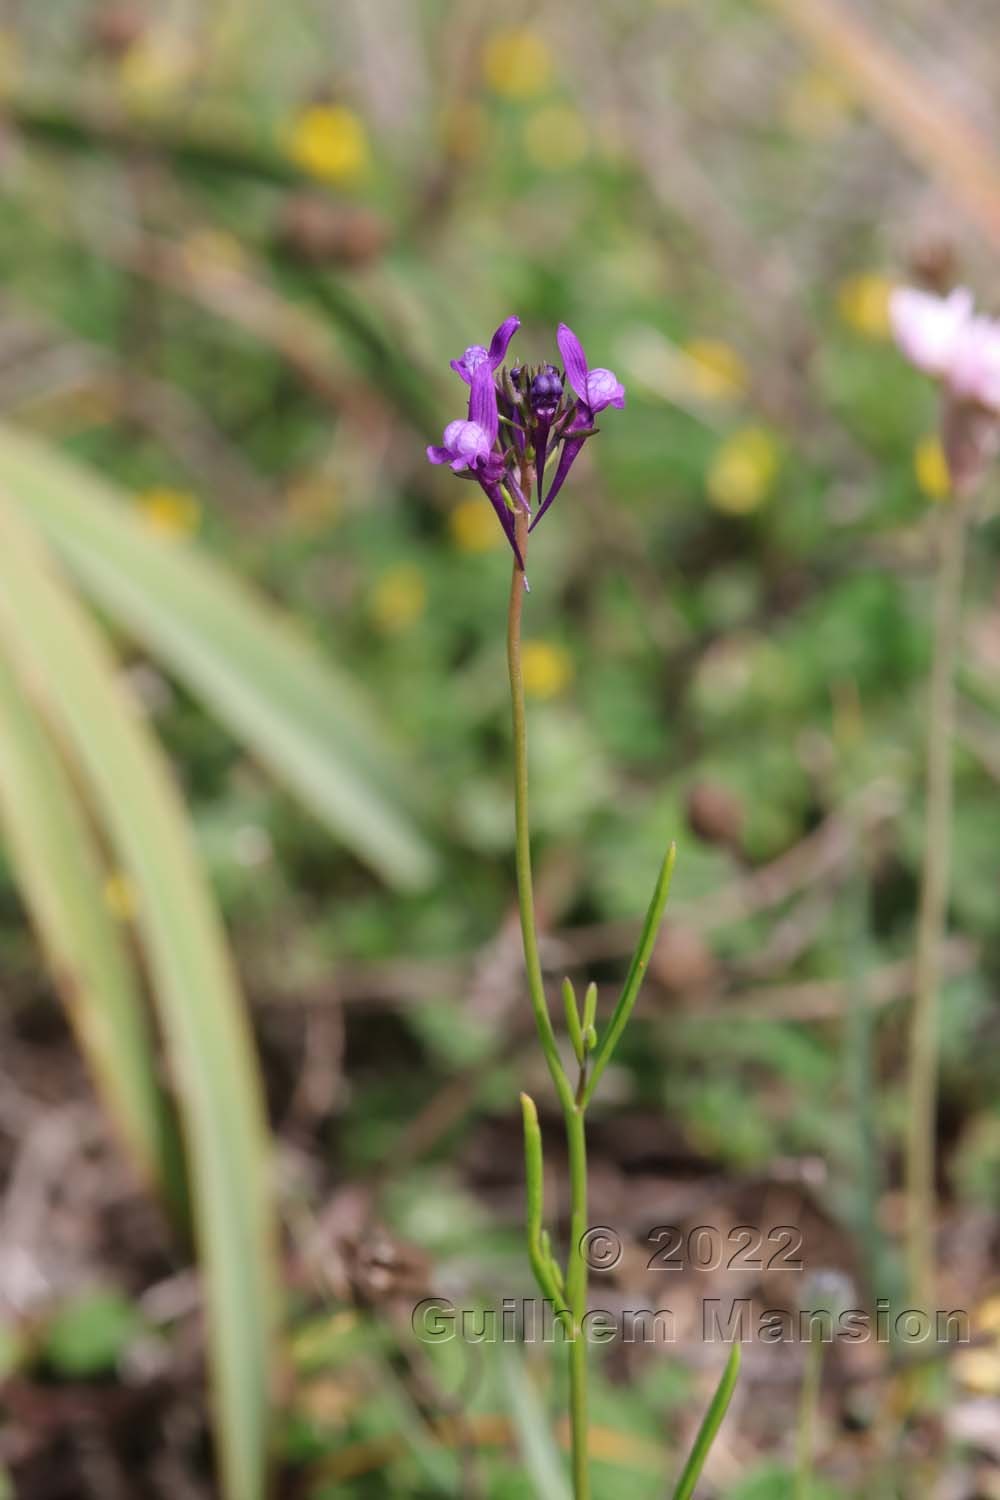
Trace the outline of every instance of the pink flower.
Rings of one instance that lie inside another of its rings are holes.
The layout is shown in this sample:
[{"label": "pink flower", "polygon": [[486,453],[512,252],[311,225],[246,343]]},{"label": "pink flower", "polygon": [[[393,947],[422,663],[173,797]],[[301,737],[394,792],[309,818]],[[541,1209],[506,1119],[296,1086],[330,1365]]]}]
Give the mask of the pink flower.
[{"label": "pink flower", "polygon": [[971,293],[965,288],[956,288],[946,299],[906,287],[893,290],[890,299],[890,321],[897,344],[910,362],[926,373],[945,378],[949,373],[962,333],[972,316],[973,300]]},{"label": "pink flower", "polygon": [[945,298],[901,286],[892,293],[890,301],[890,320],[896,343],[911,363],[924,372],[943,380],[955,398],[1000,414],[1000,322],[974,313],[973,295],[965,288],[956,288]]},{"label": "pink flower", "polygon": [[971,319],[964,329],[954,356],[949,374],[949,383],[956,397],[975,403],[1000,415],[1000,322],[980,315]]}]

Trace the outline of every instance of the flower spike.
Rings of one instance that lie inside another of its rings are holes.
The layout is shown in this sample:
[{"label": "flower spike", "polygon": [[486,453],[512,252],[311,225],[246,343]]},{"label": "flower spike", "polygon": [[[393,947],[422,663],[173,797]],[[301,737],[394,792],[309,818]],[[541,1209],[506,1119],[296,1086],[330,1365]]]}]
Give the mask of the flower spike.
[{"label": "flower spike", "polygon": [[[596,434],[595,417],[608,407],[623,408],[626,392],[614,373],[602,367],[590,369],[581,341],[566,324],[559,324],[557,340],[564,366],[504,364],[513,335],[521,325],[513,314],[498,325],[488,347],[472,345],[451,366],[469,387],[468,417],[448,423],[441,444],[427,447],[427,460],[436,465],[447,465],[461,477],[477,480],[492,505],[522,573],[523,557],[517,542],[514,516],[519,508],[530,518],[529,530],[535,526],[560,492],[585,441]],[[553,461],[557,466],[547,494],[543,494],[546,472]],[[532,485],[540,503],[532,519],[530,499]]]}]

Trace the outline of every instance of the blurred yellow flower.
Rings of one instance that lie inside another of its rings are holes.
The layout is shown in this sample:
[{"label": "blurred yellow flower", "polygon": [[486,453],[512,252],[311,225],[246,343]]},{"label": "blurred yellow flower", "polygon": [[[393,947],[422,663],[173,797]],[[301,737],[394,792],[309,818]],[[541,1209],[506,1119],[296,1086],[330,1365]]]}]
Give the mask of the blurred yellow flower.
[{"label": "blurred yellow flower", "polygon": [[136,900],[135,891],[131,881],[125,873],[120,871],[109,874],[105,882],[103,892],[105,904],[112,915],[117,921],[125,923],[133,919],[136,913]]},{"label": "blurred yellow flower", "polygon": [[528,28],[509,28],[495,33],[488,39],[483,52],[483,72],[489,86],[497,94],[510,99],[529,99],[543,92],[550,80],[552,73],[552,58],[547,43],[538,33]]},{"label": "blurred yellow flower", "polygon": [[928,498],[937,501],[947,499],[951,493],[951,481],[948,465],[940,439],[936,434],[928,434],[917,443],[913,457],[913,468],[919,487]]},{"label": "blurred yellow flower", "polygon": [[731,515],[750,514],[761,505],[771,491],[778,471],[779,451],[774,437],[765,429],[753,425],[739,429],[728,437],[718,449],[709,468],[706,481],[708,497],[717,509]]},{"label": "blurred yellow flower", "polygon": [[522,671],[525,694],[538,699],[549,699],[556,696],[564,690],[572,680],[574,673],[573,662],[568,652],[559,645],[543,641],[526,641],[522,648]]},{"label": "blurred yellow flower", "polygon": [[987,1298],[979,1307],[976,1317],[976,1328],[980,1335],[992,1333],[1000,1337],[1000,1295],[994,1295]]},{"label": "blurred yellow flower", "polygon": [[183,539],[195,533],[200,525],[201,509],[195,497],[188,492],[164,486],[149,488],[137,496],[137,505],[148,527],[162,538],[170,540]]},{"label": "blurred yellow flower", "polygon": [[970,1349],[961,1349],[953,1358],[952,1368],[955,1378],[968,1390],[984,1395],[995,1395],[1000,1393],[1000,1355],[995,1348]]},{"label": "blurred yellow flower", "polygon": [[484,503],[482,498],[473,497],[459,503],[451,512],[449,518],[449,527],[453,540],[460,550],[475,553],[493,550],[503,544],[503,533],[490,506]]},{"label": "blurred yellow flower", "polygon": [[887,339],[890,335],[889,306],[892,283],[884,276],[875,272],[864,272],[849,277],[840,284],[837,296],[838,310],[843,321],[858,332],[875,339]]},{"label": "blurred yellow flower", "polygon": [[305,171],[320,179],[338,184],[351,183],[363,176],[370,164],[370,146],[364,122],[346,106],[314,105],[304,110],[293,124],[288,143],[288,152],[293,161]]},{"label": "blurred yellow flower", "polygon": [[694,338],[682,347],[688,363],[685,371],[692,393],[705,401],[725,401],[741,396],[746,389],[747,375],[745,364],[736,350],[723,341],[709,338]]},{"label": "blurred yellow flower", "polygon": [[800,73],[792,82],[784,102],[784,119],[788,128],[797,135],[814,139],[828,138],[839,132],[851,118],[856,106],[854,94],[844,80],[823,68],[813,68]]},{"label": "blurred yellow flower", "polygon": [[[1000,1336],[1000,1297],[994,1295],[986,1299],[977,1309],[973,1319],[973,1328],[978,1340],[984,1341],[985,1347],[962,1349],[954,1357],[953,1372],[957,1380],[965,1387],[978,1393],[996,1395],[1000,1390],[1000,1352],[997,1341]],[[992,1341],[986,1341],[989,1334],[995,1335]]]},{"label": "blurred yellow flower", "polygon": [[586,157],[589,147],[589,134],[586,121],[578,110],[566,104],[553,104],[536,109],[525,122],[523,136],[526,155],[535,165],[552,170],[563,170],[579,165]]},{"label": "blurred yellow flower", "polygon": [[411,564],[400,564],[387,570],[376,583],[371,600],[371,611],[375,624],[383,633],[394,634],[404,632],[424,614],[427,601],[426,583],[420,570]]}]

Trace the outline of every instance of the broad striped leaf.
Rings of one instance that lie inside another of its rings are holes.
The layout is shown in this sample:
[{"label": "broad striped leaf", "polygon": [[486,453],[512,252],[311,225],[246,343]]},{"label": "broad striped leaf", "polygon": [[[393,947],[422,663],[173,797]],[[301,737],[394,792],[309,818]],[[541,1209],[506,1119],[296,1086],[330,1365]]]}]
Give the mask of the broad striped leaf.
[{"label": "broad striped leaf", "polygon": [[198,697],[364,861],[391,883],[404,888],[424,887],[434,874],[435,857],[408,809],[402,776],[386,748],[385,735],[364,695],[273,607],[191,545],[165,540],[152,533],[108,482],[35,439],[0,426],[0,484],[65,561],[91,598],[181,679]]},{"label": "broad striped leaf", "polygon": [[184,1132],[199,1252],[203,1273],[220,1459],[227,1500],[261,1500],[265,1492],[269,1399],[277,1299],[274,1257],[275,1230],[260,1083],[251,1038],[217,910],[197,862],[183,806],[162,754],[118,680],[107,646],[13,506],[0,494],[0,640],[65,740],[113,853],[135,889],[137,928],[170,1054]]},{"label": "broad striped leaf", "polygon": [[143,1176],[164,1197],[178,1217],[183,1217],[184,1190],[179,1146],[170,1112],[156,1077],[154,1045],[138,974],[120,925],[113,916],[103,895],[106,875],[95,840],[72,783],[43,724],[4,657],[0,656],[0,823],[23,896],[38,931],[54,981],[107,1108]]}]

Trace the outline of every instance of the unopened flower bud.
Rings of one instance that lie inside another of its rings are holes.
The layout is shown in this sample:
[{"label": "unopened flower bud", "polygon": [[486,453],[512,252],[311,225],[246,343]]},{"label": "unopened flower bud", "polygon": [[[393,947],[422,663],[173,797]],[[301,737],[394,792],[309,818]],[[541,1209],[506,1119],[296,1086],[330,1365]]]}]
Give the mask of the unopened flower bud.
[{"label": "unopened flower bud", "polygon": [[531,382],[529,393],[529,398],[532,409],[537,413],[550,414],[555,412],[563,393],[563,383],[557,369],[551,365],[544,368],[535,375]]}]

